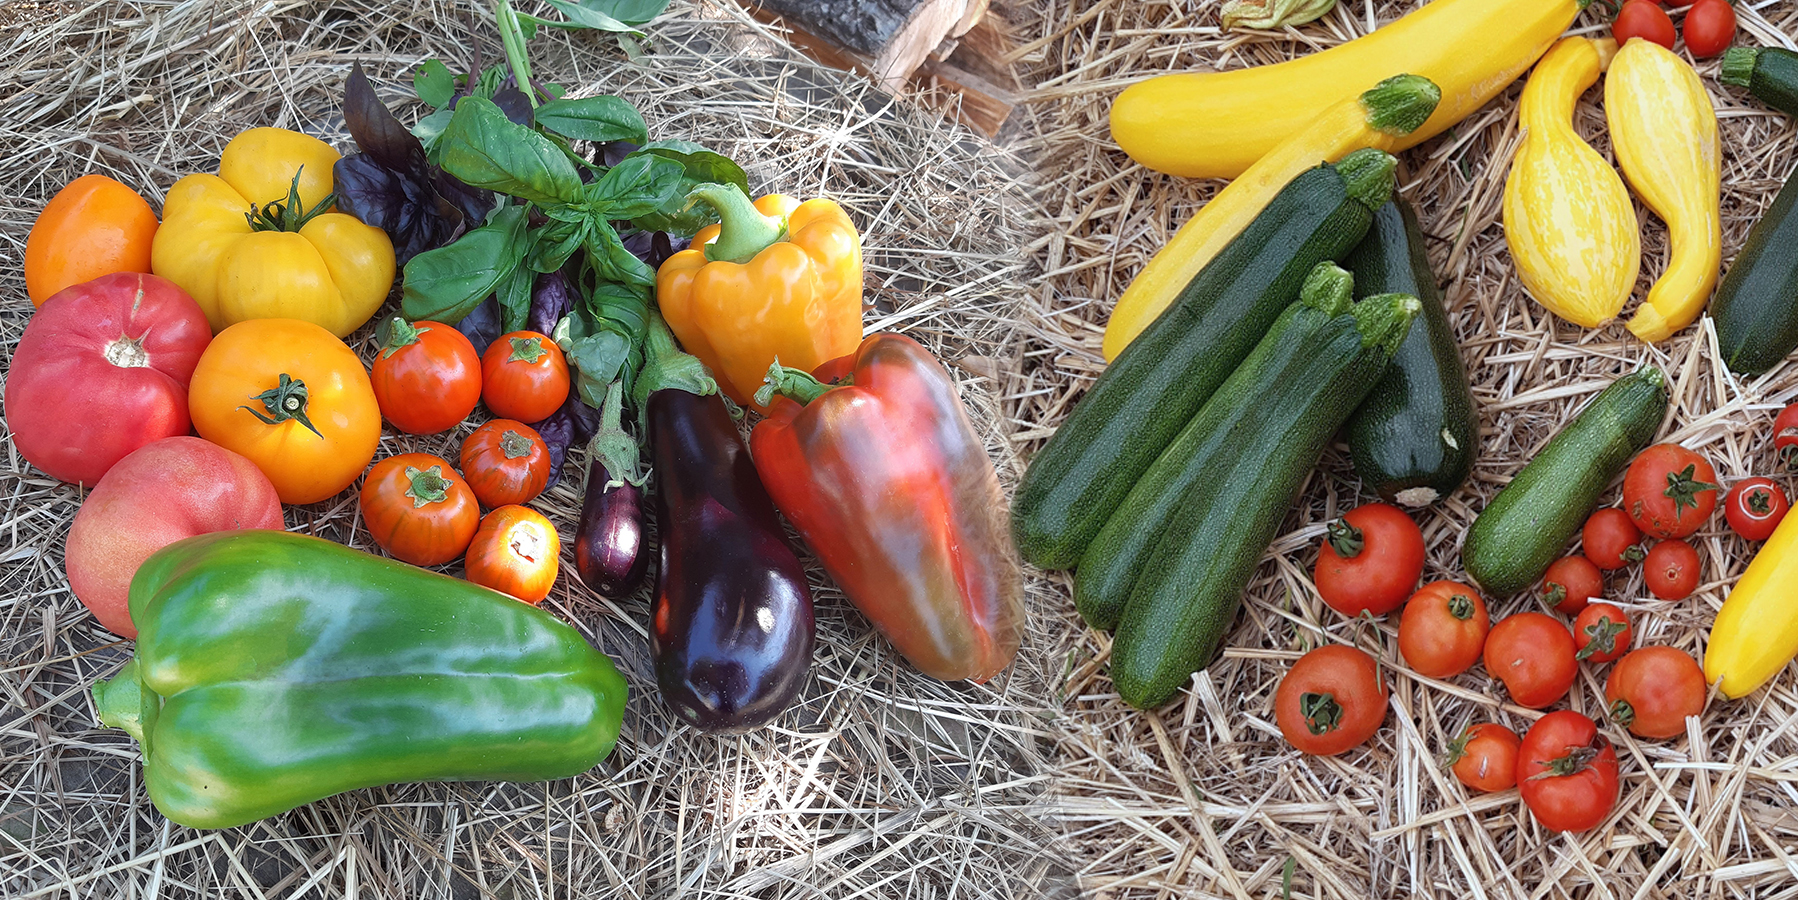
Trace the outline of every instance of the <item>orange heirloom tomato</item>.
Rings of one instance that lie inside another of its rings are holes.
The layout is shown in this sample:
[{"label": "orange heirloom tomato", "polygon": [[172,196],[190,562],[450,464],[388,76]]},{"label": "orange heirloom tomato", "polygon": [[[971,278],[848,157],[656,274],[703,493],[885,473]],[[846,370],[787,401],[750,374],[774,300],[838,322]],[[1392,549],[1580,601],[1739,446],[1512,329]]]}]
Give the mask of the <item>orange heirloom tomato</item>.
[{"label": "orange heirloom tomato", "polygon": [[374,457],[381,430],[380,412],[368,376],[357,356],[343,342],[318,325],[293,319],[258,319],[237,323],[217,335],[201,356],[188,390],[191,419],[198,435],[250,459],[269,477],[284,504],[306,504],[329,498],[350,486]]},{"label": "orange heirloom tomato", "polygon": [[128,186],[106,176],[91,173],[75,179],[56,194],[39,215],[27,238],[23,264],[27,293],[34,306],[41,306],[49,297],[66,288],[115,272],[151,273],[151,245],[158,226],[157,217],[147,202]]},{"label": "orange heirloom tomato", "polygon": [[500,591],[528,603],[537,604],[547,597],[555,580],[559,567],[560,538],[549,520],[535,511],[523,506],[507,505],[494,510],[483,519],[467,551],[466,572],[468,581]]},{"label": "orange heirloom tomato", "polygon": [[556,412],[566,400],[570,384],[569,371],[562,351],[552,339],[537,332],[519,331],[502,335],[489,346],[482,357],[482,397],[495,415],[528,423],[539,422]]},{"label": "orange heirloom tomato", "polygon": [[467,337],[453,327],[435,322],[421,321],[409,324],[397,315],[383,322],[377,334],[382,347],[372,363],[371,380],[382,414],[401,431],[412,434],[435,434],[455,427],[471,413],[481,398],[481,361]]},{"label": "orange heirloom tomato", "polygon": [[373,539],[396,559],[418,566],[440,565],[460,557],[473,539],[480,517],[474,492],[445,460],[427,453],[408,453],[381,460],[370,469],[360,493],[360,509]]},{"label": "orange heirloom tomato", "polygon": [[547,445],[538,432],[522,423],[508,419],[494,419],[480,426],[465,440],[461,452],[461,465],[471,487],[483,505],[492,508],[525,503],[539,495],[547,487],[551,462]]}]

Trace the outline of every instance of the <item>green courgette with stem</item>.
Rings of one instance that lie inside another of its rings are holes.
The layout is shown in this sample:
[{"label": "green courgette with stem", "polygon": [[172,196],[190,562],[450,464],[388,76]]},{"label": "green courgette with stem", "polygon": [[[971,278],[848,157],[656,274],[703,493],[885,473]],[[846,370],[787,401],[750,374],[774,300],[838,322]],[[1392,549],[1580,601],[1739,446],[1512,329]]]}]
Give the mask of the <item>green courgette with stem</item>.
[{"label": "green courgette with stem", "polygon": [[[1744,244],[1719,285],[1710,308],[1717,335],[1720,355],[1729,369],[1741,375],[1759,375],[1779,365],[1798,345],[1798,251],[1798,171],[1793,172],[1763,217],[1752,226]],[[1798,53],[1775,48],[1733,48],[1726,53],[1721,81],[1745,87],[1762,102],[1798,117]]]},{"label": "green courgette with stem", "polygon": [[[1171,699],[1194,673],[1209,663],[1226,634],[1248,584],[1306,478],[1345,419],[1377,382],[1421,307],[1416,297],[1392,294],[1351,302],[1349,275],[1326,263],[1336,274],[1312,279],[1315,288],[1303,301],[1288,308],[1146,474],[1142,483],[1183,486],[1178,499],[1159,526],[1153,546],[1143,553],[1112,644],[1111,675],[1123,701],[1138,708],[1156,708]],[[1162,501],[1161,496],[1134,489],[1117,516],[1129,517]]]},{"label": "green courgette with stem", "polygon": [[1196,276],[1174,303],[1114,360],[1032,461],[1012,503],[1012,526],[1023,558],[1045,568],[1073,567],[1137,480],[1263,336],[1284,309],[1297,299],[1302,282],[1317,263],[1342,258],[1363,238],[1375,211],[1391,196],[1396,161],[1390,154],[1369,148],[1304,173],[1283,188],[1250,225]]},{"label": "green courgette with stem", "polygon": [[1768,105],[1789,115],[1798,117],[1798,53],[1781,48],[1735,47],[1725,52],[1718,79],[1726,84],[1747,88],[1751,94]]},{"label": "green courgette with stem", "polygon": [[1409,204],[1397,196],[1376,212],[1372,228],[1343,264],[1353,274],[1356,297],[1402,292],[1418,297],[1423,308],[1383,377],[1346,424],[1345,433],[1359,477],[1386,501],[1413,508],[1427,505],[1454,492],[1469,477],[1478,449],[1478,416],[1462,360],[1429,263],[1417,217]]},{"label": "green courgette with stem", "polygon": [[1534,457],[1478,515],[1466,535],[1462,551],[1462,563],[1469,576],[1489,593],[1499,597],[1513,595],[1537,583],[1591,513],[1604,489],[1654,437],[1668,408],[1666,376],[1652,365],[1620,377],[1597,396]]}]

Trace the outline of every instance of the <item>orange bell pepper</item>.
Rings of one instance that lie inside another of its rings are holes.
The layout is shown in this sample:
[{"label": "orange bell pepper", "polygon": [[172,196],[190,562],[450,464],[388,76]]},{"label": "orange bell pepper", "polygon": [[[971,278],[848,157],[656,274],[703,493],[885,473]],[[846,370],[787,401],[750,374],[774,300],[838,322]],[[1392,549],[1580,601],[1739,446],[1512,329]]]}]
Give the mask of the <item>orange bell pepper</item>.
[{"label": "orange bell pepper", "polygon": [[721,223],[699,231],[691,248],[675,254],[662,264],[657,275],[657,301],[665,320],[684,348],[706,364],[725,393],[741,405],[753,405],[753,397],[774,359],[805,371],[856,350],[862,334],[862,261],[858,232],[838,203],[824,198],[800,202],[786,195],[766,195],[753,203],[735,186],[710,184],[696,187],[688,197],[718,209]]}]

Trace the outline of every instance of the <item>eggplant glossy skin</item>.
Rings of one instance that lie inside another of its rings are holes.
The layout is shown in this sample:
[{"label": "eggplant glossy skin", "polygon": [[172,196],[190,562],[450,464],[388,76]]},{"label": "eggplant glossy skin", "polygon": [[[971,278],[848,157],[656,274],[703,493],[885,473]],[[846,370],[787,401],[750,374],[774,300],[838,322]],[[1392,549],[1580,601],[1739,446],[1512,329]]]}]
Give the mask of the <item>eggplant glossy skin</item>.
[{"label": "eggplant glossy skin", "polygon": [[787,708],[803,686],[811,662],[814,633],[813,608],[804,570],[788,543],[782,525],[720,394],[701,396],[670,388],[649,395],[648,416],[656,471],[660,562],[651,633],[651,648],[664,701],[692,726],[710,732],[740,732],[765,724]]},{"label": "eggplant glossy skin", "polygon": [[575,545],[575,558],[578,575],[585,585],[605,596],[615,598],[629,594],[640,584],[646,571],[648,554],[643,552],[644,524],[641,490],[626,482],[607,487],[611,477],[602,460],[596,458],[590,463],[587,485]]}]

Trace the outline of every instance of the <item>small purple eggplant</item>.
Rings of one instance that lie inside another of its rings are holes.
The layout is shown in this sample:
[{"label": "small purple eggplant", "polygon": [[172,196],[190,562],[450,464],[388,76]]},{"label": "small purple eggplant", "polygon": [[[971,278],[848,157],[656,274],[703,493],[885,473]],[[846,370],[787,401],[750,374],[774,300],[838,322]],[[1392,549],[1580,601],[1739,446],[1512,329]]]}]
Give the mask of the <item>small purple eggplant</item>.
[{"label": "small purple eggplant", "polygon": [[[576,431],[585,430],[590,437],[588,479],[575,542],[576,569],[583,584],[603,595],[615,598],[629,594],[642,582],[650,555],[643,550],[645,530],[640,454],[635,440],[622,427],[623,398],[622,385],[615,381],[608,389],[602,411],[594,423],[583,422],[578,415],[571,417]],[[590,411],[583,403],[571,397],[571,401]]]}]

